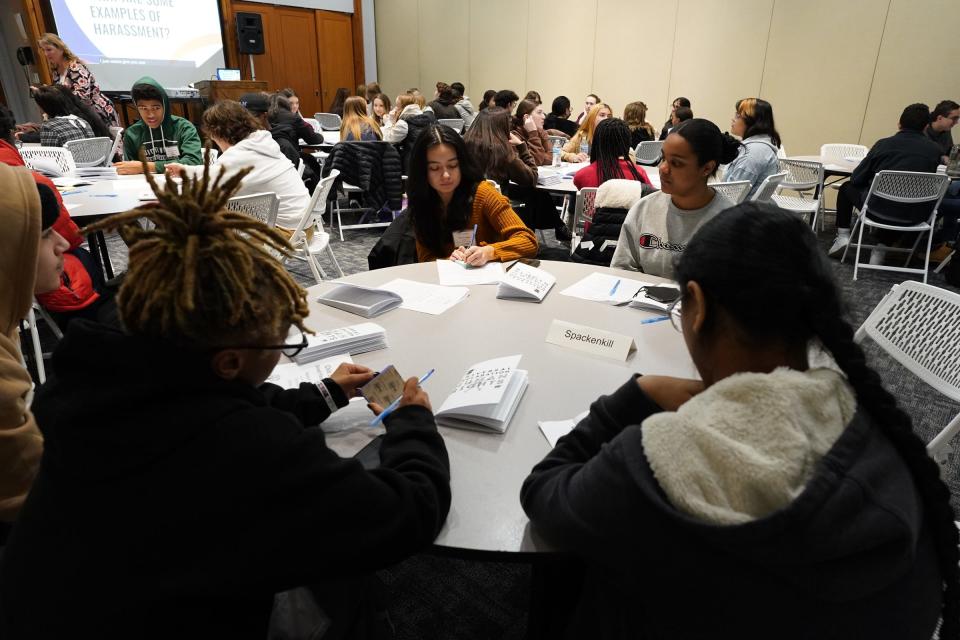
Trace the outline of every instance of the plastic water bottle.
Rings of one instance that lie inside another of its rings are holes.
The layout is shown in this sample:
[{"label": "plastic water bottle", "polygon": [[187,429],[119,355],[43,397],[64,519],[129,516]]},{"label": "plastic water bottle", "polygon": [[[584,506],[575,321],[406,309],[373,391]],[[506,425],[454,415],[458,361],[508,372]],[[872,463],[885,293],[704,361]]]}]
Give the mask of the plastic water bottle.
[{"label": "plastic water bottle", "polygon": [[580,145],[580,153],[589,156],[589,144],[585,138],[581,138]]},{"label": "plastic water bottle", "polygon": [[559,140],[555,140],[552,151],[552,166],[557,167],[561,166],[561,146]]}]

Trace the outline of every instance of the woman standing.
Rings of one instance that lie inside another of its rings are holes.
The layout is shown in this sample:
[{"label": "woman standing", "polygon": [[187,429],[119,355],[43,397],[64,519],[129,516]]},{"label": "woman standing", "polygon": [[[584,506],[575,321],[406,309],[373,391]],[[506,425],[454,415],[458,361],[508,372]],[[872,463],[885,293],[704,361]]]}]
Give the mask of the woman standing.
[{"label": "woman standing", "polygon": [[552,149],[549,142],[548,135],[544,129],[544,124],[546,116],[541,105],[534,101],[526,99],[519,103],[514,116],[512,132],[519,138],[525,141],[537,165],[546,166],[552,164]]},{"label": "woman standing", "polygon": [[[418,260],[422,262],[448,258],[480,266],[492,260],[509,260],[536,255],[538,248],[536,238],[512,209],[508,200],[486,181],[474,165],[463,138],[449,127],[431,124],[419,137],[411,153],[408,183],[409,211],[412,218],[416,240]],[[478,123],[488,110],[484,110],[478,117]],[[471,236],[474,243],[462,239]]]},{"label": "woman standing", "polygon": [[640,142],[655,140],[656,132],[652,125],[646,121],[647,106],[641,101],[630,102],[625,108],[623,119],[630,131],[631,135],[631,145],[634,149]]},{"label": "woman standing", "polygon": [[340,131],[340,141],[378,141],[383,139],[379,125],[367,114],[367,104],[363,97],[354,96],[347,99],[344,106],[344,113]]},{"label": "woman standing", "polygon": [[782,141],[775,128],[772,107],[769,102],[758,98],[748,98],[737,101],[735,108],[735,114],[731,122],[731,133],[742,138],[742,147],[738,156],[726,167],[723,178],[725,182],[729,182],[746,180],[751,182],[751,189],[747,197],[751,197],[766,177],[779,172],[779,161],[777,153]]},{"label": "woman standing", "polygon": [[562,149],[562,161],[576,163],[589,161],[589,151],[597,124],[607,118],[612,117],[612,109],[605,102],[593,106],[575,133]]},{"label": "woman standing", "polygon": [[702,225],[722,211],[733,205],[726,198],[708,185],[709,178],[715,174],[719,165],[729,162],[736,156],[740,143],[729,135],[722,133],[714,123],[704,119],[691,119],[675,128],[663,145],[663,158],[659,165],[661,191],[645,196],[631,208],[624,222],[612,261],[612,267],[668,278],[674,278],[674,264],[686,245]]},{"label": "woman standing", "polygon": [[52,83],[66,86],[85,103],[93,109],[106,126],[119,126],[118,116],[111,101],[102,94],[94,76],[86,66],[56,34],[46,33],[39,39],[39,45],[47,60],[52,76]]}]

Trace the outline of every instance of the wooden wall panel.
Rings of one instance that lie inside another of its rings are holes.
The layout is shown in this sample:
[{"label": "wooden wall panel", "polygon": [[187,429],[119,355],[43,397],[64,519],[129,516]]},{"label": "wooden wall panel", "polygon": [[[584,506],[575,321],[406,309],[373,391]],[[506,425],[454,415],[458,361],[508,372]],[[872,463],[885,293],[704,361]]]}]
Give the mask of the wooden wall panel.
[{"label": "wooden wall panel", "polygon": [[352,25],[349,16],[341,13],[322,11],[316,11],[317,32],[320,44],[320,72],[322,96],[318,110],[327,111],[338,88],[345,87],[352,94],[358,82],[355,76],[355,62],[353,54]]}]

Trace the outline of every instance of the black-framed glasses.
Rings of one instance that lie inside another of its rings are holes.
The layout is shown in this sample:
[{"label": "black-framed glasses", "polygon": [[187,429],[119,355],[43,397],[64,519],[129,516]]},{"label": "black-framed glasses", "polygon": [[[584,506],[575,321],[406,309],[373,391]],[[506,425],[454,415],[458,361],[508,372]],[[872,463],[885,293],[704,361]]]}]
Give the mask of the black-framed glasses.
[{"label": "black-framed glasses", "polygon": [[681,309],[679,305],[682,297],[679,297],[669,304],[666,311],[669,317],[671,325],[675,330],[682,333],[682,329],[680,323],[680,319]]},{"label": "black-framed glasses", "polygon": [[296,328],[292,328],[288,335],[288,343],[280,345],[260,345],[254,344],[234,345],[218,347],[218,350],[228,348],[243,349],[280,350],[283,355],[291,358],[296,356],[308,346],[308,341],[307,337],[303,332]]}]

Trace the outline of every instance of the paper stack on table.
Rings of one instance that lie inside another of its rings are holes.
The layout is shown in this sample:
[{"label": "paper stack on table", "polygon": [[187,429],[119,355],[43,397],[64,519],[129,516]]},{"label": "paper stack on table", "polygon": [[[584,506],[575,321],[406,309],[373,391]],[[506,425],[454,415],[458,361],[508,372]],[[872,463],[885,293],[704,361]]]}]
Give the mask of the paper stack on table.
[{"label": "paper stack on table", "polygon": [[448,260],[436,260],[439,284],[446,286],[454,285],[459,286],[471,285],[498,284],[505,273],[501,262],[489,262],[480,267],[467,266],[464,262]]},{"label": "paper stack on table", "polygon": [[363,323],[355,325],[322,331],[312,335],[307,334],[308,346],[293,358],[296,363],[304,364],[313,362],[339,354],[348,354],[355,355],[385,348],[387,347],[385,331],[382,327],[374,323]]},{"label": "paper stack on table", "polygon": [[553,186],[561,183],[563,172],[560,170],[542,167],[538,167],[538,173],[537,184],[543,186]]},{"label": "paper stack on table", "polygon": [[107,167],[100,166],[98,167],[76,167],[76,175],[83,178],[94,178],[99,180],[116,179],[120,179],[115,167],[111,166]]},{"label": "paper stack on table", "polygon": [[394,292],[400,296],[403,301],[399,308],[435,315],[441,314],[466,298],[469,294],[469,289],[465,287],[453,287],[437,285],[402,279],[396,279],[378,287],[378,289]]},{"label": "paper stack on table", "polygon": [[400,306],[403,301],[402,297],[394,292],[348,283],[343,283],[317,297],[319,302],[367,318],[374,317]]},{"label": "paper stack on table", "polygon": [[278,364],[274,369],[266,381],[286,389],[298,387],[300,383],[305,382],[315,384],[330,376],[341,363],[354,363],[349,354],[343,354],[306,365],[302,365],[295,363]]},{"label": "paper stack on table", "polygon": [[435,414],[437,424],[443,426],[504,433],[528,384],[526,371],[517,368],[522,355],[514,355],[477,363],[469,369]]}]

